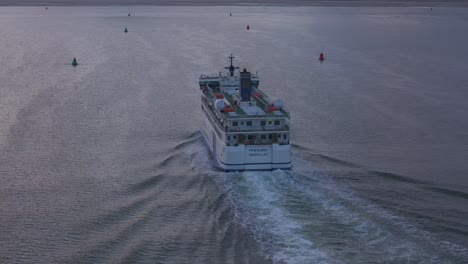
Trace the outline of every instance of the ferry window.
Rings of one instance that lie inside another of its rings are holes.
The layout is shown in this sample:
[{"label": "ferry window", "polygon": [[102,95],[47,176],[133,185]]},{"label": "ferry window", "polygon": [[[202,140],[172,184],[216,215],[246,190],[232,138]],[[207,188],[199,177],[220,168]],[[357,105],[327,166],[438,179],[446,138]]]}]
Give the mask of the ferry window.
[{"label": "ferry window", "polygon": [[253,138],[253,135],[248,135],[247,139],[250,140],[254,139]]},{"label": "ferry window", "polygon": [[278,121],[274,121],[274,125],[280,125],[280,121],[276,120]]},{"label": "ferry window", "polygon": [[247,121],[246,124],[247,122],[247,126],[252,126],[252,121]]},{"label": "ferry window", "polygon": [[238,138],[234,135],[233,138],[234,139]]},{"label": "ferry window", "polygon": [[266,139],[266,135],[261,135],[261,139],[265,140]]},{"label": "ferry window", "polygon": [[236,121],[234,121],[233,124],[233,126],[238,126],[238,122]]},{"label": "ferry window", "polygon": [[241,125],[244,125],[244,122],[241,122]]},{"label": "ferry window", "polygon": [[286,133],[285,135],[284,133],[283,138],[286,139],[287,137]]},{"label": "ferry window", "polygon": [[268,136],[269,139],[272,139],[272,135],[270,133]]},{"label": "ferry window", "polygon": [[271,121],[267,121],[269,122],[267,123],[271,125],[272,122]]},{"label": "ferry window", "polygon": [[230,140],[230,136],[227,136],[227,140]]},{"label": "ferry window", "polygon": [[260,124],[261,126],[265,126],[266,124],[266,122],[265,121],[261,121]]}]

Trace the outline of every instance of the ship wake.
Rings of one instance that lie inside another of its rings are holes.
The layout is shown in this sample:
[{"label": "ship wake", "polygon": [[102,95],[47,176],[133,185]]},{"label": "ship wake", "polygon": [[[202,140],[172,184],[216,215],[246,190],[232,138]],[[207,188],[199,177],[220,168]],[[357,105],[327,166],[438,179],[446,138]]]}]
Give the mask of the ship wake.
[{"label": "ship wake", "polygon": [[[468,250],[460,245],[440,240],[433,234],[422,229],[416,224],[401,216],[368,200],[339,184],[325,172],[313,169],[298,157],[294,157],[302,172],[288,171],[226,173],[220,180],[233,210],[235,221],[249,231],[260,246],[265,257],[275,263],[333,263],[352,262],[365,263],[371,259],[377,262],[394,262],[443,263],[466,260],[468,256]],[[305,171],[304,167],[309,167],[309,171]]]},{"label": "ship wake", "polygon": [[[371,170],[360,165],[315,153],[313,158],[307,157],[310,151],[295,148],[293,159],[295,163],[292,171],[270,171],[220,172],[213,167],[214,161],[204,143],[200,132],[196,132],[175,146],[171,154],[160,160],[158,167],[167,172],[182,162],[190,165],[186,169],[195,174],[204,175],[203,180],[216,183],[221,194],[216,203],[226,204],[221,211],[217,209],[218,223],[230,227],[238,226],[255,241],[263,258],[273,263],[345,263],[352,262],[365,263],[371,259],[377,262],[396,262],[443,263],[462,262],[468,259],[468,250],[463,246],[441,239],[435,234],[422,228],[412,220],[395,212],[391,207],[364,196],[349,186],[352,181],[339,173],[357,171],[400,184],[414,184],[416,188],[423,183],[409,180],[405,177]],[[342,166],[338,171],[325,171],[311,166],[311,160],[320,160]],[[142,191],[154,184],[159,185],[159,178],[155,177],[134,186],[137,190]]]}]

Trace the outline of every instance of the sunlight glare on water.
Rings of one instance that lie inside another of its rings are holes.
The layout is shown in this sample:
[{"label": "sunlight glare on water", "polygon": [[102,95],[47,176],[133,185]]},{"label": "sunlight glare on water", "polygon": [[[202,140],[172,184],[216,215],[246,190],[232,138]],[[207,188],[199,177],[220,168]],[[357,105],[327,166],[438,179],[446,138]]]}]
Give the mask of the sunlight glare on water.
[{"label": "sunlight glare on water", "polygon": [[[409,8],[287,7],[245,6],[227,7],[110,6],[98,7],[0,7],[0,22],[2,29],[0,60],[0,263],[289,263],[366,263],[370,261],[390,263],[468,263],[468,207],[468,183],[466,179],[468,148],[467,84],[468,52],[468,10],[461,8]],[[236,56],[236,65],[259,73],[261,89],[272,99],[282,99],[290,112],[294,165],[291,171],[225,173],[217,170],[199,131],[201,123],[200,93],[197,81],[200,74],[216,73],[228,65],[231,52]],[[317,58],[322,51],[326,60],[320,64]],[[79,66],[70,66],[76,56]]]}]

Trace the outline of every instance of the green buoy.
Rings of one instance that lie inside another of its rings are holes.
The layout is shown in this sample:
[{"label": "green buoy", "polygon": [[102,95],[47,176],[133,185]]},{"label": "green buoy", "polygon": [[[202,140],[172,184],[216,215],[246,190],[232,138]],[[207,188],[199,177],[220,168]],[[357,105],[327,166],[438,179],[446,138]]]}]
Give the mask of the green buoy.
[{"label": "green buoy", "polygon": [[72,65],[76,67],[78,64],[75,56],[72,63]]},{"label": "green buoy", "polygon": [[124,31],[126,33],[128,33],[128,29],[126,27]]}]

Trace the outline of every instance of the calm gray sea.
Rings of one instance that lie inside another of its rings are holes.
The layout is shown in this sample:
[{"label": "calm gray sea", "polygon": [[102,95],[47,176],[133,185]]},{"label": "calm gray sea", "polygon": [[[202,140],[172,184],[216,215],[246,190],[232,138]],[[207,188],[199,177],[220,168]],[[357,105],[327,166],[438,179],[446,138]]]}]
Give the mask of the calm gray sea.
[{"label": "calm gray sea", "polygon": [[[468,255],[468,25],[468,8],[402,8],[274,7],[185,7],[114,6],[106,7],[0,7],[0,230],[0,263],[271,263],[286,264],[333,263],[468,263]],[[234,54],[238,65],[259,73],[263,90],[273,98],[282,98],[291,115],[294,168],[290,171],[226,173],[217,171],[199,132],[201,113],[197,77],[203,73],[216,73],[227,65],[230,52]],[[321,51],[327,59],[321,64],[317,59]],[[75,68],[70,65],[75,56],[80,66]]]}]

